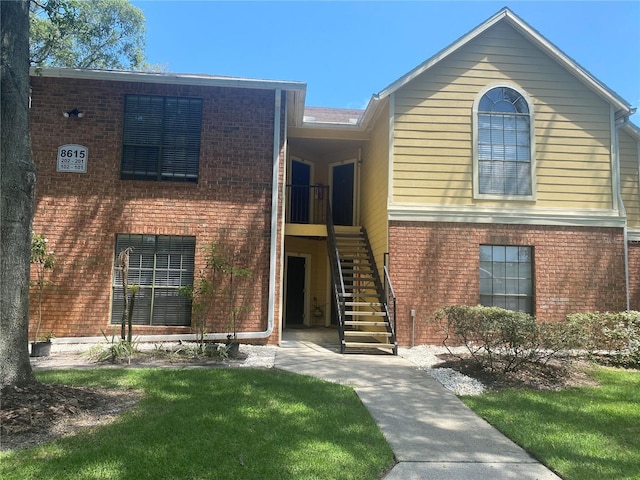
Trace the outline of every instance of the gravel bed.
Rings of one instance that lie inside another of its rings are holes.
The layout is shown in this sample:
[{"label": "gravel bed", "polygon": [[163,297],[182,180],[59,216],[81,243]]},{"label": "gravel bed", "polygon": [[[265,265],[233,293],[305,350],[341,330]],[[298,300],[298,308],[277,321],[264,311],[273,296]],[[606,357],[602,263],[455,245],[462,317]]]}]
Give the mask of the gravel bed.
[{"label": "gravel bed", "polygon": [[241,366],[246,367],[255,367],[272,368],[275,363],[275,357],[278,347],[272,346],[248,345],[242,344],[240,347],[240,353],[247,355],[246,359],[242,362]]},{"label": "gravel bed", "polygon": [[[443,386],[457,395],[479,395],[485,392],[486,387],[476,379],[469,377],[450,368],[437,368],[436,365],[443,362],[437,355],[449,353],[446,348],[437,346],[427,346],[423,345],[410,348],[399,347],[399,355],[416,365],[421,370],[423,370],[443,385]],[[463,346],[461,349],[451,349],[455,353],[466,351]]]}]

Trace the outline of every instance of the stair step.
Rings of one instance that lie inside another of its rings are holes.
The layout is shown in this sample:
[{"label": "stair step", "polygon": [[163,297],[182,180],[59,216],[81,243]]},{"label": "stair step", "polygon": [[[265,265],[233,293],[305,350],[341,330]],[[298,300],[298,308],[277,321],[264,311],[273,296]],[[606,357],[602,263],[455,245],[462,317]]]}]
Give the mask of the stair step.
[{"label": "stair step", "polygon": [[374,298],[378,299],[378,297],[377,292],[368,293],[364,293],[365,290],[372,290],[372,288],[361,288],[356,290],[362,290],[360,291],[346,291],[343,296],[343,298]]},{"label": "stair step", "polygon": [[346,301],[344,306],[348,306],[369,307],[373,308],[378,307],[382,307],[383,305],[382,303],[378,302],[364,302],[350,301]]},{"label": "stair step", "polygon": [[344,333],[345,336],[358,337],[384,337],[388,338],[392,335],[390,332],[382,331],[378,332],[372,331],[350,330],[345,330]]},{"label": "stair step", "polygon": [[394,345],[389,343],[375,342],[345,342],[345,347],[354,347],[375,348],[394,348]]},{"label": "stair step", "polygon": [[352,316],[360,316],[381,317],[386,317],[386,312],[365,311],[350,310],[346,311],[345,310],[345,315]]},{"label": "stair step", "polygon": [[387,326],[387,322],[376,322],[372,321],[354,320],[346,320],[343,322],[345,326],[352,326],[373,327],[371,326],[385,327]]}]

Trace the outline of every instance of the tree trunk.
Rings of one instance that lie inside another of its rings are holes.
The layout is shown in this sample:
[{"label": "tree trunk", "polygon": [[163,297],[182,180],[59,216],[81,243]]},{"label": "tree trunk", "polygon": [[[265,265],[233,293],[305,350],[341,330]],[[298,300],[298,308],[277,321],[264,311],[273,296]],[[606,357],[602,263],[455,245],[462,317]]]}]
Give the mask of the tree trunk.
[{"label": "tree trunk", "polygon": [[29,360],[28,345],[30,251],[31,227],[34,207],[35,169],[31,154],[29,127],[29,1],[1,0],[0,5],[1,66],[0,93],[0,194],[1,200],[0,221],[0,378],[2,385],[27,383],[34,380]]}]

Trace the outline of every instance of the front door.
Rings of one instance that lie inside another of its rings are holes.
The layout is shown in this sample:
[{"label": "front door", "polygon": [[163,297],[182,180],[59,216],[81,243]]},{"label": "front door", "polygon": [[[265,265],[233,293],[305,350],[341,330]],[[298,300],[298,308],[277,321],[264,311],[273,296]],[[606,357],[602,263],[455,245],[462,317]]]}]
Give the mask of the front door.
[{"label": "front door", "polygon": [[311,178],[311,169],[310,165],[304,163],[296,160],[292,160],[291,165],[291,184],[290,207],[290,223],[294,223],[309,224],[310,199],[310,191],[309,187]]},{"label": "front door", "polygon": [[355,175],[354,162],[332,166],[332,216],[334,225],[344,225],[349,226],[353,225],[354,213],[354,195]]},{"label": "front door", "polygon": [[304,325],[305,303],[306,258],[298,256],[287,256],[286,280],[285,327],[292,327]]}]

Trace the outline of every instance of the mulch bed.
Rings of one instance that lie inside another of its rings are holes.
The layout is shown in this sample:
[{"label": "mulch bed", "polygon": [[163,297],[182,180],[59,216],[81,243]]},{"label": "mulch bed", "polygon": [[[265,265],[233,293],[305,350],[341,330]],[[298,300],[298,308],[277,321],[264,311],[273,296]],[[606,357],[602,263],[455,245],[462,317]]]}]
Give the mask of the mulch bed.
[{"label": "mulch bed", "polygon": [[10,450],[36,445],[64,435],[68,435],[86,426],[102,425],[115,419],[120,413],[136,404],[141,397],[139,392],[63,386],[56,384],[45,384],[36,382],[23,386],[6,386],[1,389],[0,424],[0,450]]},{"label": "mulch bed", "polygon": [[458,356],[447,354],[437,355],[444,362],[436,366],[440,368],[450,368],[480,381],[490,390],[498,390],[508,388],[523,388],[535,390],[559,390],[573,387],[590,386],[597,386],[597,382],[584,371],[588,369],[588,363],[583,360],[575,359],[552,360],[545,364],[527,364],[515,372],[504,372],[497,370],[493,371],[482,367],[467,354]]}]

